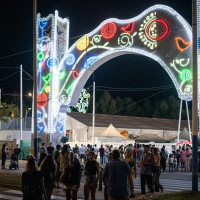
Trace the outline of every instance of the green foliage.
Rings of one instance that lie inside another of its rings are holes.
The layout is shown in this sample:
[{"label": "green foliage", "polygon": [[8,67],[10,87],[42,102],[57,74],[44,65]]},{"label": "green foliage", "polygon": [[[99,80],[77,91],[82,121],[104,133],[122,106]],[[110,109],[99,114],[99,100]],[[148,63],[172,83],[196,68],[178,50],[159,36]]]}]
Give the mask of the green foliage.
[{"label": "green foliage", "polygon": [[[95,103],[96,107],[95,108],[95,112],[101,114],[119,115],[130,116],[144,117],[155,118],[178,119],[179,117],[180,105],[180,100],[175,98],[174,96],[170,96],[166,99],[153,102],[152,103],[150,99],[146,99],[145,101],[141,101],[140,103],[135,102],[131,97],[117,97],[115,98],[111,96],[109,92],[104,92]],[[185,104],[183,101],[182,119],[187,119],[187,114],[185,106]],[[92,112],[92,98],[91,96],[88,112]],[[191,111],[189,109],[190,116],[190,120],[191,118]]]},{"label": "green foliage", "polygon": [[11,116],[13,112],[13,116],[16,118],[19,117],[19,107],[14,104],[8,104],[4,102],[1,104],[0,111],[0,121],[5,122],[9,121],[8,120],[8,117],[12,117]]}]

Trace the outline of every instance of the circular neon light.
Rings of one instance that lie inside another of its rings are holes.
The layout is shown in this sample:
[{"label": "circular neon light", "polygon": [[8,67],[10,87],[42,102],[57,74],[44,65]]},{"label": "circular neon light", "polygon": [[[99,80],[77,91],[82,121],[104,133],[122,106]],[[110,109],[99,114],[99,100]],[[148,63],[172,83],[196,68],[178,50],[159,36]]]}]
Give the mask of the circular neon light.
[{"label": "circular neon light", "polygon": [[50,68],[54,66],[57,66],[57,59],[55,58],[49,58],[47,61],[47,67]]},{"label": "circular neon light", "polygon": [[50,89],[50,86],[46,86],[45,88],[45,92],[48,93],[49,93]]},{"label": "circular neon light", "polygon": [[39,62],[44,60],[44,52],[39,52],[37,56],[37,58]]},{"label": "circular neon light", "polygon": [[101,35],[106,39],[110,39],[114,37],[117,31],[117,27],[115,23],[111,22],[108,23],[107,23],[102,27],[101,31]]},{"label": "circular neon light", "polygon": [[192,76],[190,71],[186,69],[182,71],[180,75],[181,79],[184,81],[185,81],[189,80]]},{"label": "circular neon light", "polygon": [[80,39],[77,41],[76,46],[78,50],[82,51],[86,49],[89,45],[90,41],[88,37],[86,35],[84,36]]},{"label": "circular neon light", "polygon": [[[153,40],[159,41],[160,40],[164,39],[167,35],[169,31],[169,28],[166,22],[162,20],[158,20],[160,19],[156,20],[155,20],[150,23],[147,28],[147,33],[148,37],[152,39]],[[156,28],[155,22],[156,23],[158,22],[162,24],[163,24],[165,29],[164,34],[159,37],[157,37],[157,33],[154,32],[154,31]],[[150,33],[151,30],[153,33],[153,35],[151,34]]]},{"label": "circular neon light", "polygon": [[67,66],[71,66],[74,65],[74,64],[76,60],[75,55],[71,53],[72,54],[68,54],[66,58],[65,62]]},{"label": "circular neon light", "polygon": [[46,94],[44,93],[40,93],[37,97],[37,104],[38,108],[41,108],[46,106],[48,102],[48,98]]}]

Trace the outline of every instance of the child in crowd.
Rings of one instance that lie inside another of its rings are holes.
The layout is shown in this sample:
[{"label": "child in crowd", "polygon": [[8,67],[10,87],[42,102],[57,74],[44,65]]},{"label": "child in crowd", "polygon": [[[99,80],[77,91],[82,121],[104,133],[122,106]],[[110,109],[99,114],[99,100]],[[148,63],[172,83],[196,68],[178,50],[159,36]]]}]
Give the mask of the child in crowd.
[{"label": "child in crowd", "polygon": [[169,173],[171,168],[173,173],[173,155],[171,154],[170,153],[168,162],[169,164]]},{"label": "child in crowd", "polygon": [[174,155],[173,160],[174,169],[178,171],[177,164],[177,157],[178,156]]}]

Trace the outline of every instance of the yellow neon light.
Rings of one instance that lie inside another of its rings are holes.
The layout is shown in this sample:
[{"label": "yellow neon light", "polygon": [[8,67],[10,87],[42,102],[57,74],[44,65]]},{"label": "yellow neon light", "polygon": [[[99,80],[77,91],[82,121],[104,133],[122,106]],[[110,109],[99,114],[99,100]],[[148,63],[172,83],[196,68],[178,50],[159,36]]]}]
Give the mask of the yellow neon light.
[{"label": "yellow neon light", "polygon": [[89,38],[85,35],[86,36],[84,36],[76,42],[76,46],[78,50],[83,51],[84,50],[89,46],[90,42]]}]

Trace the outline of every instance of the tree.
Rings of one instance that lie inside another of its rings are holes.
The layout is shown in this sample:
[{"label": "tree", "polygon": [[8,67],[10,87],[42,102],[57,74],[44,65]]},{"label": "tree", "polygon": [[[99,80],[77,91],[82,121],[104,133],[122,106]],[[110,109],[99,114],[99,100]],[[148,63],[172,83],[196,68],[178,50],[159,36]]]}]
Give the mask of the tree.
[{"label": "tree", "polygon": [[4,102],[1,104],[0,111],[0,121],[5,122],[5,124],[8,120],[8,117],[16,118],[19,117],[19,107],[14,104],[8,104]]},{"label": "tree", "polygon": [[105,91],[99,99],[99,101],[98,112],[102,114],[106,114],[108,113],[109,103],[111,101],[111,97],[109,92]]},{"label": "tree", "polygon": [[63,146],[65,142],[66,143],[68,140],[68,138],[64,136],[63,136],[60,141],[62,144],[63,142]]}]

